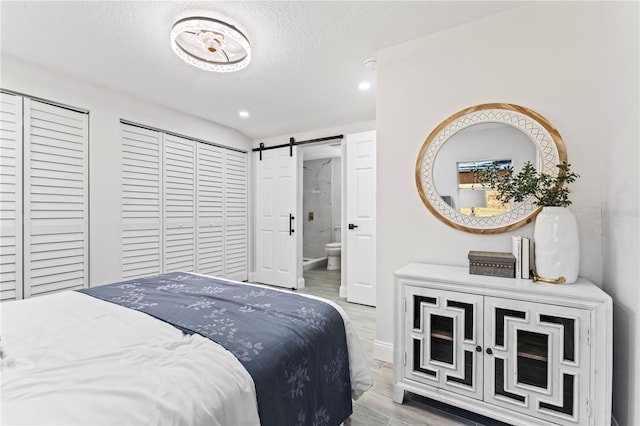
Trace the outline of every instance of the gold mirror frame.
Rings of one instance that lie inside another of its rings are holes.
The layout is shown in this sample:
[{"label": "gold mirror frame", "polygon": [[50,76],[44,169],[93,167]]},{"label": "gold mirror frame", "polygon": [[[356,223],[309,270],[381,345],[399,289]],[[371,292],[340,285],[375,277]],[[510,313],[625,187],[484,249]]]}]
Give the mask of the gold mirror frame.
[{"label": "gold mirror frame", "polygon": [[538,164],[535,168],[548,174],[557,175],[558,171],[557,165],[567,161],[566,148],[558,131],[541,115],[525,107],[504,103],[488,103],[467,108],[446,119],[433,130],[422,145],[416,164],[415,176],[417,188],[421,199],[430,212],[445,224],[461,231],[482,234],[494,234],[508,232],[519,228],[533,221],[542,208],[533,205],[533,200],[527,199],[507,212],[499,215],[483,217],[465,215],[450,207],[437,192],[433,179],[433,169],[438,153],[444,144],[460,131],[470,126],[482,123],[500,123],[512,126],[527,134],[537,148]]}]

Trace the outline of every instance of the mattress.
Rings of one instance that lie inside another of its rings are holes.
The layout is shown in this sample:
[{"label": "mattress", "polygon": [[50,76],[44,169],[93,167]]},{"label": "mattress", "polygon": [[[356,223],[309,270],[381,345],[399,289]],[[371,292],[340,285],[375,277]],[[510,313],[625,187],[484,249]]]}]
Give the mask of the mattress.
[{"label": "mattress", "polygon": [[[236,357],[220,345],[198,334],[186,334],[172,325],[144,313],[73,291],[0,304],[0,323],[2,351],[0,420],[2,424],[113,424],[128,425],[149,424],[260,425],[254,383],[251,376]],[[352,398],[356,399],[372,386],[372,380],[365,356],[352,324],[345,312],[333,302],[325,301],[333,306],[343,317],[347,342]]]}]

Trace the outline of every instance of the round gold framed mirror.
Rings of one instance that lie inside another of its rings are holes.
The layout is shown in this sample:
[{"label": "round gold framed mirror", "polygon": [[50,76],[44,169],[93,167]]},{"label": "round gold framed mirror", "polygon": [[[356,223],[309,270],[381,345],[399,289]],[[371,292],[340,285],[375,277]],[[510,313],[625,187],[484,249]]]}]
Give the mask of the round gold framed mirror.
[{"label": "round gold framed mirror", "polygon": [[525,107],[503,103],[489,103],[466,108],[443,121],[429,135],[422,146],[417,159],[415,175],[418,191],[422,201],[431,213],[444,223],[456,229],[473,233],[495,234],[514,230],[532,221],[541,209],[528,199],[521,203],[499,202],[494,191],[483,182],[478,182],[479,171],[489,167],[512,168],[516,174],[528,160],[540,171],[550,174],[558,174],[557,165],[567,161],[566,148],[558,131],[541,115]]}]

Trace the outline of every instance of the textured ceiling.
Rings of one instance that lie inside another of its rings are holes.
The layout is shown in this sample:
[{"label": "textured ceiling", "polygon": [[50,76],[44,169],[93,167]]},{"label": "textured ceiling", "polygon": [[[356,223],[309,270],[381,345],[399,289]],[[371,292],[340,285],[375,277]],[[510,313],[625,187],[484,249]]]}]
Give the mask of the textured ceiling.
[{"label": "textured ceiling", "polygon": [[[1,53],[46,67],[234,128],[255,139],[347,124],[375,119],[375,73],[362,67],[363,60],[375,57],[377,50],[433,33],[518,6],[519,2],[394,1],[358,2],[327,1],[199,2],[169,1],[63,1],[25,2],[1,1],[0,6],[1,28]],[[171,51],[168,34],[174,22],[189,15],[205,16],[226,20],[244,32],[252,45],[252,60],[248,67],[238,72],[221,74],[206,72],[185,63]],[[356,85],[366,78],[374,84],[369,92],[360,92]],[[240,109],[250,110],[250,119],[240,119],[237,114]]]}]

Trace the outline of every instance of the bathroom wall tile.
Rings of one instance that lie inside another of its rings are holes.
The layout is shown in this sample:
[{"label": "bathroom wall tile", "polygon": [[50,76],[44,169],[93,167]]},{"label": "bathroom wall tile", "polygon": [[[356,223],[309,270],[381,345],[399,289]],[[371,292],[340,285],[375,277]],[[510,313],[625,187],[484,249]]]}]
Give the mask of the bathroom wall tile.
[{"label": "bathroom wall tile", "polygon": [[[320,258],[325,256],[324,245],[332,241],[332,172],[331,159],[307,160],[303,164],[303,258]],[[309,222],[309,212],[313,212],[313,220]]]},{"label": "bathroom wall tile", "polygon": [[331,158],[332,162],[332,227],[341,226],[341,191],[342,169],[342,162],[340,157]]}]

